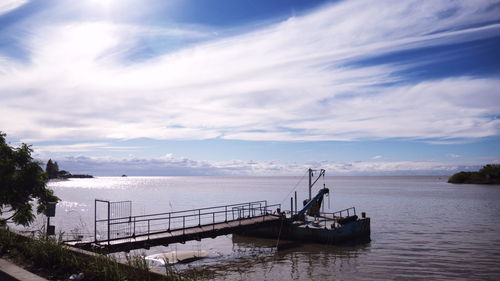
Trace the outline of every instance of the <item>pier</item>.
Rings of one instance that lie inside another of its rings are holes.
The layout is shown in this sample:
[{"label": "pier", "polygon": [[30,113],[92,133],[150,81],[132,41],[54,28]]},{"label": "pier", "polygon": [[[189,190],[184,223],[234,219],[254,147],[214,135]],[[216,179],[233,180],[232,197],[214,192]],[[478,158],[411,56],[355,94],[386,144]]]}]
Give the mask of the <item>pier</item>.
[{"label": "pier", "polygon": [[175,243],[183,243],[193,240],[200,240],[204,238],[214,238],[218,236],[246,231],[257,227],[279,225],[283,217],[272,211],[281,208],[280,204],[268,205],[266,201],[258,201],[204,208],[153,214],[132,216],[132,201],[113,202],[95,199],[94,241],[68,241],[67,244],[80,248],[97,252],[110,253],[150,247]]}]

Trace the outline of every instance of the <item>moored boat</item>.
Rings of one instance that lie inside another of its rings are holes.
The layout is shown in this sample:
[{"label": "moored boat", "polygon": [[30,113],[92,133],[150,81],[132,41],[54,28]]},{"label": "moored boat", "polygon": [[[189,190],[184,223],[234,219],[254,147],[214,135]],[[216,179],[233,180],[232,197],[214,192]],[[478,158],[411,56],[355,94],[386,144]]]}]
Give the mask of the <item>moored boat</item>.
[{"label": "moored boat", "polygon": [[312,189],[318,180],[325,175],[325,170],[321,169],[318,176],[314,179],[314,173],[317,170],[309,169],[309,199],[304,200],[304,206],[299,212],[297,209],[297,196],[295,196],[295,203],[291,197],[291,210],[283,212],[278,209],[277,214],[282,217],[281,223],[257,227],[240,233],[245,236],[263,237],[310,242],[333,244],[362,241],[363,242],[370,241],[370,218],[366,216],[365,212],[361,212],[361,218],[357,215],[355,207],[348,208],[331,213],[320,212],[324,197],[328,195],[331,191],[324,185],[318,192],[315,197],[311,198]]}]

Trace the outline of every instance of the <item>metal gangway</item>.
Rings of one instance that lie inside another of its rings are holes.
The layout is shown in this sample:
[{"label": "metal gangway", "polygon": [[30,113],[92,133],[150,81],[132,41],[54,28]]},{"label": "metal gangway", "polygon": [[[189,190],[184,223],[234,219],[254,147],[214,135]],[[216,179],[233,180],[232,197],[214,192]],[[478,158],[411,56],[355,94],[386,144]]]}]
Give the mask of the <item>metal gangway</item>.
[{"label": "metal gangway", "polygon": [[114,202],[96,199],[95,204],[94,235],[93,241],[71,243],[74,246],[92,251],[109,253],[130,250],[174,243],[182,243],[192,240],[200,240],[204,238],[214,238],[220,235],[225,235],[268,224],[279,223],[282,217],[275,211],[281,208],[280,204],[268,205],[266,200],[219,206],[170,212],[141,215],[132,215],[132,201],[126,201]]}]

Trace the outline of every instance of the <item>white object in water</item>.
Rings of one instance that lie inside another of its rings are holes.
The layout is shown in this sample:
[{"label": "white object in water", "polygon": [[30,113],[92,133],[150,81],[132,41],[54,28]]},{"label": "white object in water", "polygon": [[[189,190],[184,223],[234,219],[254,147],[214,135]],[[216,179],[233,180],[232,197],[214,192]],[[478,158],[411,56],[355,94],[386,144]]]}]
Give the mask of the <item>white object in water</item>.
[{"label": "white object in water", "polygon": [[173,252],[168,252],[150,255],[145,257],[145,260],[148,261],[151,266],[162,266],[167,263],[171,264],[180,263],[186,263],[201,259],[208,256],[208,252],[204,251],[171,251]]}]

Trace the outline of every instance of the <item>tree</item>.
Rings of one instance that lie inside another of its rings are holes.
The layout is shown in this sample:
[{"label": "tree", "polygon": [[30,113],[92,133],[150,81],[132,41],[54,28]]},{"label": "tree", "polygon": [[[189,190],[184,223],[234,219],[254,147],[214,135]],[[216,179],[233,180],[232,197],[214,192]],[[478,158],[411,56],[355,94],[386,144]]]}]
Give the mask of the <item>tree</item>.
[{"label": "tree", "polygon": [[48,176],[48,179],[53,179],[58,177],[59,169],[57,162],[53,162],[51,161],[53,160],[49,159],[46,165],[46,170],[45,170]]},{"label": "tree", "polygon": [[450,183],[455,183],[478,184],[500,184],[500,164],[488,164],[476,172],[466,172],[462,171],[451,176],[448,181]]},{"label": "tree", "polygon": [[57,179],[59,172],[59,167],[57,161],[55,161],[54,164],[54,171]]},{"label": "tree", "polygon": [[0,131],[0,216],[4,215],[8,218],[0,218],[0,224],[5,224],[8,220],[21,225],[27,226],[34,220],[35,216],[33,212],[33,201],[37,200],[37,206],[36,210],[38,214],[45,213],[49,202],[56,202],[61,199],[54,195],[52,190],[46,188],[47,176],[38,162],[34,161],[31,156],[32,150],[30,146],[23,143],[19,148],[12,147],[5,142],[5,134]]}]

